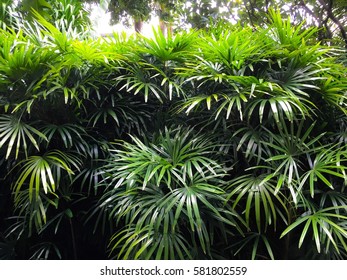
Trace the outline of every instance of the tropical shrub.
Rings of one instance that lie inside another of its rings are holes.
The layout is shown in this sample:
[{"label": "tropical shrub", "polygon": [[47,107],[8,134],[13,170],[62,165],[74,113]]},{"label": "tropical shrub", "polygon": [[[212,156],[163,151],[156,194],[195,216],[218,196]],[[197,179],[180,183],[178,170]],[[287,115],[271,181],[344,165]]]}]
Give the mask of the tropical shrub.
[{"label": "tropical shrub", "polygon": [[342,50],[321,45],[314,37],[316,30],[291,25],[290,21],[273,12],[268,27],[255,29],[224,24],[210,31],[194,31],[165,36],[159,31],[155,31],[153,38],[134,37],[118,34],[105,38],[92,38],[63,22],[56,26],[37,13],[32,24],[10,29],[8,24],[0,30],[0,176],[3,183],[0,192],[0,257],[32,259],[78,258],[161,259],[323,259],[345,258],[347,253],[346,197],[347,123],[347,79]]}]

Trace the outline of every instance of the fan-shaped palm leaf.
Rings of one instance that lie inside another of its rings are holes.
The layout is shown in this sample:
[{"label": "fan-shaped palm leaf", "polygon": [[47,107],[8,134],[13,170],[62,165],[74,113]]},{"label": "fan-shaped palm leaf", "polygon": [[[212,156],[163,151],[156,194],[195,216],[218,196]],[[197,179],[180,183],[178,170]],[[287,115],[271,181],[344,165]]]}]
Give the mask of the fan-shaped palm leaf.
[{"label": "fan-shaped palm leaf", "polygon": [[150,181],[158,186],[162,185],[172,189],[177,185],[184,185],[187,177],[192,178],[195,171],[206,177],[212,175],[217,177],[224,176],[225,172],[219,164],[212,158],[207,156],[213,156],[215,145],[211,145],[209,139],[205,137],[193,136],[192,130],[184,130],[178,129],[171,131],[166,129],[166,132],[160,134],[158,140],[147,146],[137,138],[132,137],[134,144],[124,142],[122,145],[124,150],[118,150],[113,161],[104,167],[108,174],[114,174],[112,180],[118,181],[117,186],[126,183],[132,186],[136,181],[141,182],[144,189]]},{"label": "fan-shaped palm leaf", "polygon": [[[273,250],[270,244],[270,241],[265,234],[261,234],[256,232],[246,234],[244,239],[232,246],[237,248],[237,249],[233,255],[237,255],[241,252],[246,251],[246,255],[247,254],[251,251],[251,256],[249,257],[253,260],[258,259],[268,259],[268,257],[262,254],[264,250],[273,261],[275,259],[274,255]],[[265,250],[260,248],[262,244],[265,248]]]},{"label": "fan-shaped palm leaf", "polygon": [[337,251],[339,252],[338,244],[343,246],[344,250],[347,251],[347,246],[346,241],[347,237],[346,222],[345,222],[347,218],[346,215],[338,214],[334,213],[338,209],[342,209],[346,210],[346,206],[340,206],[336,207],[331,207],[322,209],[317,211],[313,213],[305,213],[299,217],[296,221],[287,227],[283,232],[281,236],[282,237],[289,233],[291,231],[297,228],[304,223],[304,226],[301,233],[298,245],[299,249],[303,244],[304,240],[306,236],[311,235],[315,242],[316,246],[318,252],[321,252],[321,248],[323,241],[327,247],[328,247],[331,242]]},{"label": "fan-shaped palm leaf", "polygon": [[[282,193],[277,193],[275,196],[276,190],[276,181],[266,179],[266,173],[259,176],[255,176],[251,174],[246,174],[237,178],[233,179],[227,189],[229,191],[227,199],[231,201],[234,209],[243,209],[247,226],[250,228],[252,227],[251,221],[255,218],[255,223],[259,232],[266,231],[268,226],[271,225],[276,229],[278,221],[276,216],[280,216],[284,223],[287,223],[288,219],[288,209],[286,199]],[[250,216],[252,211],[254,211],[254,215]]]},{"label": "fan-shaped palm leaf", "polygon": [[26,123],[20,118],[15,115],[2,115],[0,118],[0,147],[7,146],[6,153],[6,160],[10,157],[12,151],[15,150],[15,158],[18,158],[20,149],[24,152],[27,157],[28,154],[28,141],[39,151],[38,139],[43,139],[47,141],[47,139],[45,135],[35,128],[27,123]]},{"label": "fan-shaped palm leaf", "polygon": [[347,168],[345,163],[347,160],[347,156],[345,148],[334,149],[334,147],[329,149],[325,149],[319,153],[315,155],[315,158],[311,158],[309,155],[309,162],[310,170],[306,172],[300,179],[300,183],[299,188],[303,188],[305,184],[309,184],[310,193],[313,198],[317,185],[325,185],[330,188],[334,190],[335,180],[341,178],[344,183],[346,180],[346,170]]},{"label": "fan-shaped palm leaf", "polygon": [[127,228],[113,236],[110,242],[113,246],[111,252],[117,252],[118,247],[119,249],[118,258],[127,259],[191,259],[190,247],[184,236],[176,232],[174,234],[162,232],[156,232],[148,226],[138,229],[135,227]]},{"label": "fan-shaped palm leaf", "polygon": [[61,177],[61,171],[63,170],[67,172],[67,174],[74,174],[72,167],[78,169],[80,163],[78,158],[72,155],[58,151],[51,151],[41,156],[31,156],[17,164],[21,169],[17,179],[13,186],[15,193],[15,200],[24,185],[28,184],[29,195],[29,199],[31,202],[34,198],[38,199],[40,195],[40,191],[43,190],[45,194],[50,193],[54,193]]}]

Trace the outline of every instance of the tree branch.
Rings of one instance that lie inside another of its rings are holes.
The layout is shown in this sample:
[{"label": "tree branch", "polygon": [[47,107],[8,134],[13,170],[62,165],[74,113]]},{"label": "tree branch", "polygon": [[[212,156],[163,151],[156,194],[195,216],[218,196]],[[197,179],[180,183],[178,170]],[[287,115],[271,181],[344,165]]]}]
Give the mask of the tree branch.
[{"label": "tree branch", "polygon": [[333,4],[333,0],[330,0],[328,4],[323,1],[325,0],[319,0],[319,2],[327,13],[327,15],[338,27],[340,31],[342,37],[345,43],[345,47],[347,50],[347,33],[344,27],[337,17],[336,18],[332,10]]}]

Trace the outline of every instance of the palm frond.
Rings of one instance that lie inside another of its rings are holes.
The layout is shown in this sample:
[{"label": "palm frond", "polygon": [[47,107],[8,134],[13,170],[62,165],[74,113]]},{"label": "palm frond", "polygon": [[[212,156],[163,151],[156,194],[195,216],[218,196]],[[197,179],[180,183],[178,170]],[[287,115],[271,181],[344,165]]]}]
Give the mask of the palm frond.
[{"label": "palm frond", "polygon": [[0,118],[0,148],[7,146],[5,158],[8,159],[13,151],[15,152],[15,157],[17,160],[21,149],[25,154],[25,156],[28,156],[28,142],[34,146],[39,151],[39,140],[43,139],[43,140],[47,141],[46,136],[38,130],[25,122],[19,117],[15,115],[2,115]]},{"label": "palm frond", "polygon": [[[183,131],[179,129],[171,131],[166,129],[164,133],[161,133],[156,141],[149,145],[145,145],[139,138],[131,137],[134,144],[124,142],[122,150],[115,151],[116,155],[109,165],[105,166],[105,170],[110,174],[113,181],[118,181],[117,185],[128,184],[131,186],[136,183],[141,182],[143,189],[151,182],[156,185],[173,189],[177,186],[184,185],[187,178],[192,178],[196,172],[202,176],[207,178],[211,176],[219,177],[224,176],[225,172],[219,164],[212,158],[215,147],[211,145],[208,138],[198,136],[194,137],[191,129]],[[194,138],[189,139],[190,135]]]},{"label": "palm frond", "polygon": [[80,164],[79,159],[75,156],[57,150],[48,152],[41,156],[31,156],[19,162],[15,167],[20,167],[20,172],[17,179],[13,185],[15,196],[15,201],[18,205],[17,197],[24,186],[27,186],[29,199],[30,203],[34,198],[39,199],[41,190],[43,190],[45,194],[54,194],[59,183],[63,169],[68,175],[74,174],[73,169],[78,169]]},{"label": "palm frond", "polygon": [[255,224],[259,232],[266,232],[269,225],[272,225],[275,229],[278,223],[277,218],[279,215],[284,223],[287,223],[289,212],[284,194],[276,192],[276,182],[273,180],[266,179],[266,174],[255,176],[251,174],[246,174],[232,180],[227,188],[228,192],[227,198],[232,204],[234,209],[244,209],[243,211],[248,228],[252,227],[252,221],[255,220]]},{"label": "palm frond", "polygon": [[283,232],[281,236],[282,238],[284,236],[301,225],[304,224],[299,240],[298,247],[300,248],[303,244],[304,240],[306,236],[310,236],[315,241],[316,249],[320,254],[323,243],[327,247],[327,251],[330,243],[333,245],[337,252],[339,252],[339,248],[338,244],[342,246],[345,251],[347,251],[347,247],[346,243],[347,233],[345,226],[345,220],[347,219],[345,215],[337,214],[336,215],[335,210],[340,209],[346,209],[346,206],[339,206],[337,207],[330,207],[319,210],[313,213],[305,213],[299,217],[296,221],[287,227]]},{"label": "palm frond", "polygon": [[[250,251],[251,253],[250,259],[254,260],[257,259],[267,259],[269,258],[273,260],[275,259],[273,249],[270,244],[270,240],[268,239],[266,235],[257,233],[258,232],[251,232],[253,233],[248,233],[246,237],[239,242],[232,246],[237,248],[234,254],[235,255],[237,255],[245,251],[247,255]],[[263,255],[263,251],[267,253],[267,255]],[[263,248],[260,247],[265,247],[265,251]]]}]

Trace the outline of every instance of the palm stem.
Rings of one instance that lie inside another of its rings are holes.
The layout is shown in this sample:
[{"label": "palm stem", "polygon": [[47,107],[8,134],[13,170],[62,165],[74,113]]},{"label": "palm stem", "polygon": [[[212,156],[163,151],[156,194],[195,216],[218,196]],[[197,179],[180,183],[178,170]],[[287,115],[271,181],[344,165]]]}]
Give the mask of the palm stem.
[{"label": "palm stem", "polygon": [[74,230],[72,222],[72,221],[71,217],[69,220],[71,233],[72,242],[73,252],[74,259],[77,260],[77,254],[76,243]]}]

